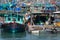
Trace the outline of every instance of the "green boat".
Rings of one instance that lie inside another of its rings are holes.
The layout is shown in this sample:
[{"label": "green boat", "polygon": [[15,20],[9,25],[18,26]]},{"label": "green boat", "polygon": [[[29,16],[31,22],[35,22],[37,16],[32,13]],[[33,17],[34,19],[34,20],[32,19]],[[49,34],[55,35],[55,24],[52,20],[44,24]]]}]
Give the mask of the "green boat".
[{"label": "green boat", "polygon": [[26,26],[25,26],[23,18],[24,18],[23,14],[20,14],[20,15],[17,13],[12,13],[8,12],[10,13],[4,13],[2,14],[4,18],[4,22],[1,27],[2,28],[4,32],[25,32],[25,30]]}]

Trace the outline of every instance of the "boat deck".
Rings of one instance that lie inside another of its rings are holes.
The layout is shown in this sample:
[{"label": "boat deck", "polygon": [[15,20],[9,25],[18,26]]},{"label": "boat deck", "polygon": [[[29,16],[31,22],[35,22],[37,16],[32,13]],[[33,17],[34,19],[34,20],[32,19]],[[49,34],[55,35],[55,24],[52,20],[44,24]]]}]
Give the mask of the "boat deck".
[{"label": "boat deck", "polygon": [[29,27],[29,32],[36,31],[37,30],[41,30],[39,31],[43,30],[50,29],[50,30],[55,28],[55,26],[53,25],[32,25],[34,26],[31,25],[27,27]]}]

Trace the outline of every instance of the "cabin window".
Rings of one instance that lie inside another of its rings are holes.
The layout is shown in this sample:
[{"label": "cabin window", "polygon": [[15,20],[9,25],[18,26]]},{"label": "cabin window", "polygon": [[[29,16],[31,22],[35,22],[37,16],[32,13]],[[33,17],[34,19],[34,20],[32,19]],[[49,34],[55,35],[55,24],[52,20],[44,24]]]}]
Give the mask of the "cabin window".
[{"label": "cabin window", "polygon": [[16,21],[16,20],[15,16],[12,20],[15,21]]},{"label": "cabin window", "polygon": [[12,18],[8,18],[8,21],[12,20],[10,19]]},{"label": "cabin window", "polygon": [[44,23],[48,20],[48,16],[44,16],[36,15],[37,16],[33,18],[33,20],[34,24],[38,25],[39,24]]},{"label": "cabin window", "polygon": [[18,21],[20,21],[20,18],[18,18]]}]

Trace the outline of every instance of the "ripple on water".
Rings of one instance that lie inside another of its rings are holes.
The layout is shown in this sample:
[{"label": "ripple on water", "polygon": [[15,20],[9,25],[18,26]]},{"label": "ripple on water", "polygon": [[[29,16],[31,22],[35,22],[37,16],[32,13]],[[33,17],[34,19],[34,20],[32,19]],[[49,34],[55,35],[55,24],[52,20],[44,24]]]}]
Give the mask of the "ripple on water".
[{"label": "ripple on water", "polygon": [[0,40],[60,40],[60,33],[55,34],[47,33],[39,33],[38,35],[34,34],[26,33],[18,33],[14,34],[8,33],[4,33],[0,34]]}]

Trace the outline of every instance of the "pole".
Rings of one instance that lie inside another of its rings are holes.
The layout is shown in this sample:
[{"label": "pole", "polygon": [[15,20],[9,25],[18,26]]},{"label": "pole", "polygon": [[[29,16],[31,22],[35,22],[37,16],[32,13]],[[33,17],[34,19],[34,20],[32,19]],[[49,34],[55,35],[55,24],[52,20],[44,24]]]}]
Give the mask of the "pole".
[{"label": "pole", "polygon": [[17,13],[17,22],[18,20],[18,11]]}]

